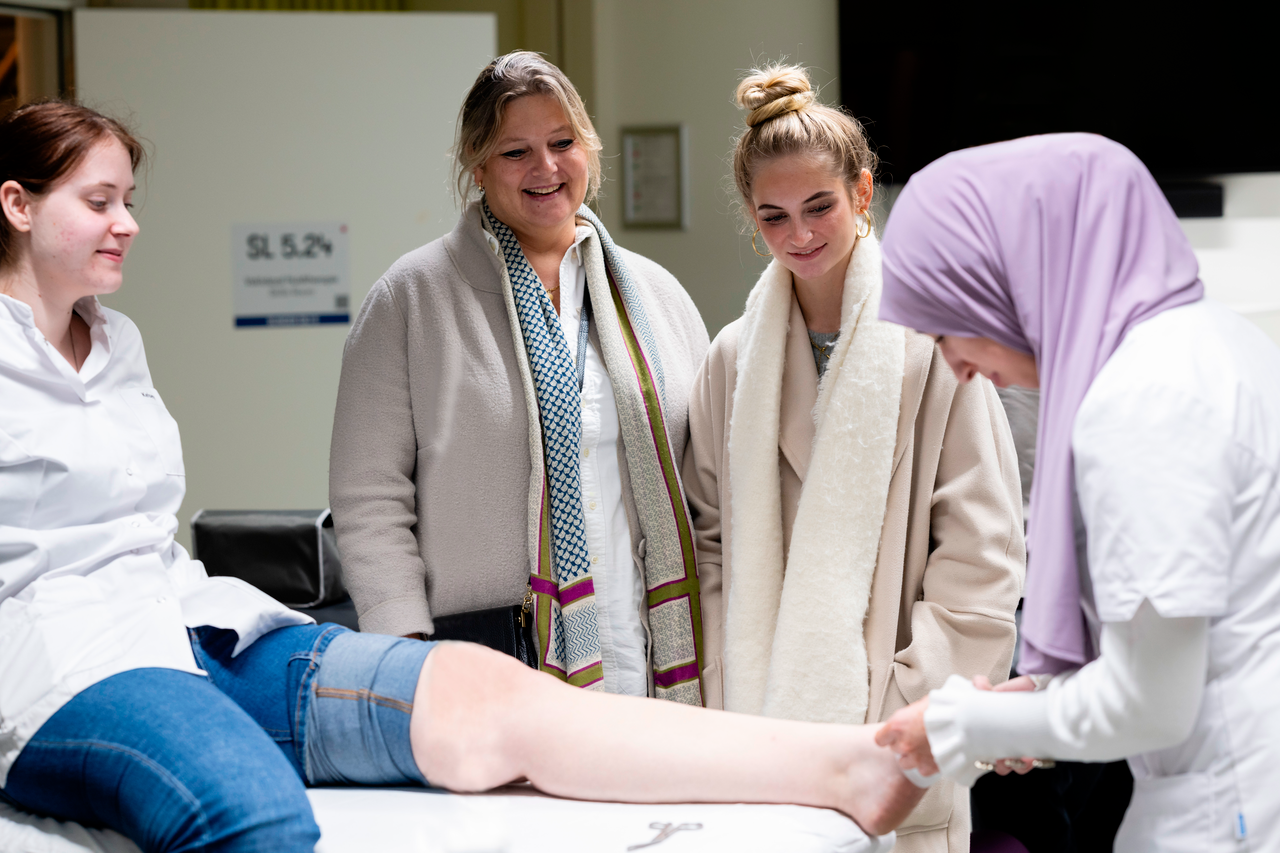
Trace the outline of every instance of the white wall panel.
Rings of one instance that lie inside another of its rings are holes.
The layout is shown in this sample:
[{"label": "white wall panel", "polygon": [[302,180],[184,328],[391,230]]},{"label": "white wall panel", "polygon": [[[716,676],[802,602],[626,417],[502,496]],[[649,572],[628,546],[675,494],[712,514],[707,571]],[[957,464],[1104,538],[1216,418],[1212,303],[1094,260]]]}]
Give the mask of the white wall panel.
[{"label": "white wall panel", "polygon": [[180,537],[188,542],[187,520],[197,508],[298,508],[327,506],[328,446],[346,326],[233,328],[230,233],[234,223],[341,220],[350,226],[352,315],[373,283],[398,256],[445,233],[456,219],[447,158],[460,101],[481,67],[495,55],[497,22],[488,14],[369,14],[80,9],[74,14],[78,94],[85,102],[132,121],[155,150],[149,171],[139,176],[136,212],[142,230],[126,263],[125,285],[105,303],[129,315],[141,327],[156,385],[182,429],[188,484]]}]

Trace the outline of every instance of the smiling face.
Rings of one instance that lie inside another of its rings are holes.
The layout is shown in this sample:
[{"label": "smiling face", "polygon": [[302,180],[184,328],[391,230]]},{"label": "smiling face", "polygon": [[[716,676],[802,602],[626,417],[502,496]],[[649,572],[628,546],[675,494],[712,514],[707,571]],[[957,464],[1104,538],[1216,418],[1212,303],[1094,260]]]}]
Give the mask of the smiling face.
[{"label": "smiling face", "polygon": [[751,176],[752,212],[761,235],[772,253],[798,280],[822,282],[842,286],[845,270],[855,245],[860,212],[869,206],[872,190],[870,173],[864,171],[856,188],[851,192],[842,174],[823,158],[796,154],[775,157],[760,164]]},{"label": "smiling face", "polygon": [[505,108],[500,138],[495,152],[474,174],[477,184],[483,187],[487,201],[494,216],[513,230],[520,241],[528,245],[573,241],[574,216],[585,199],[589,181],[589,154],[574,136],[572,128],[556,98],[550,95],[528,95],[514,100]]},{"label": "smiling face", "polygon": [[986,338],[946,336],[934,336],[944,357],[961,383],[967,383],[977,374],[982,374],[999,387],[1004,388],[1013,385],[1033,389],[1039,387],[1038,367],[1033,357]]},{"label": "smiling face", "polygon": [[135,184],[129,152],[114,138],[96,144],[71,173],[61,180],[47,194],[34,198],[24,192],[5,192],[5,212],[17,233],[26,232],[26,259],[42,291],[55,291],[71,301],[82,297],[113,293],[122,285],[124,260],[139,228],[130,211]]}]

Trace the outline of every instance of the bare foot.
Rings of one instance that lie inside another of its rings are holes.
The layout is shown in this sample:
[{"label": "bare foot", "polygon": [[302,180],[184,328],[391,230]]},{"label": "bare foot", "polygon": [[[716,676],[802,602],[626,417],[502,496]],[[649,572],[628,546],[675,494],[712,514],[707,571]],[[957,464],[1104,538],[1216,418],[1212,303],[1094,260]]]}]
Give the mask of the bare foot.
[{"label": "bare foot", "polygon": [[850,730],[851,742],[845,774],[846,785],[838,800],[838,808],[852,818],[864,831],[874,835],[881,835],[898,827],[925,795],[926,790],[915,785],[903,775],[897,764],[896,756],[887,748],[877,747],[874,743],[875,726],[863,726]]}]

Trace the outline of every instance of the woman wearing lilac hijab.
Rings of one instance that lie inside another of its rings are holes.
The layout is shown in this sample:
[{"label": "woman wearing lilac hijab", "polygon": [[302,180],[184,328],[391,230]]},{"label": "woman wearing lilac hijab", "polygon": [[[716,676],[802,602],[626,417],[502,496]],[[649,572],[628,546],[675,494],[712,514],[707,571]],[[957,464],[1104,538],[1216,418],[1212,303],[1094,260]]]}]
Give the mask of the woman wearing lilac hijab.
[{"label": "woman wearing lilac hijab", "polygon": [[981,372],[1000,385],[1040,387],[1041,405],[1031,508],[1020,671],[1029,674],[998,687],[957,677],[889,720],[877,738],[900,754],[901,766],[971,784],[986,770],[1027,772],[1032,761],[1009,756],[1099,761],[1128,757],[1135,779],[1134,796],[1115,845],[1118,851],[1280,850],[1280,574],[1280,350],[1249,322],[1203,297],[1195,256],[1153,178],[1130,151],[1100,136],[1064,134],[1028,138],[952,153],[915,175],[897,201],[885,232],[882,317],[934,335],[961,382]]}]

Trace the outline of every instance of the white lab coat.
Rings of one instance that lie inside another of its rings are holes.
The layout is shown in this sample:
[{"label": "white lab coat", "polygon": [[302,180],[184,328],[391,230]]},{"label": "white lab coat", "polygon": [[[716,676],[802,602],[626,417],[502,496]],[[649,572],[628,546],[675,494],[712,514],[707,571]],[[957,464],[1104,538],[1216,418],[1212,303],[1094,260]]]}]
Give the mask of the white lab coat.
[{"label": "white lab coat", "polygon": [[208,625],[235,630],[239,636],[236,653],[273,628],[314,621],[289,610],[241,580],[209,577],[173,538],[186,483],[178,428],[152,384],[138,328],[122,314],[100,306],[93,297],[78,301],[76,309],[89,325],[92,348],[78,374],[42,335],[27,304],[0,293],[0,787],[25,744],[51,716],[78,692],[114,674],[146,666],[199,673],[185,628]]},{"label": "white lab coat", "polygon": [[[1251,324],[1218,304],[1204,301],[1162,313],[1132,329],[1091,385],[1073,426],[1076,490],[1087,533],[1088,583],[1082,585],[1096,612],[1103,656],[1082,669],[1058,676],[1039,694],[982,694],[957,677],[932,695],[925,726],[944,775],[972,784],[974,761],[1025,755],[1081,760],[1128,758],[1136,781],[1134,795],[1114,848],[1121,853],[1280,851],[1280,349]],[[1173,744],[1163,735],[1184,711],[1190,735]]]}]

